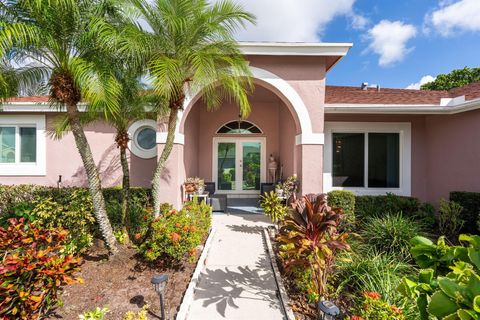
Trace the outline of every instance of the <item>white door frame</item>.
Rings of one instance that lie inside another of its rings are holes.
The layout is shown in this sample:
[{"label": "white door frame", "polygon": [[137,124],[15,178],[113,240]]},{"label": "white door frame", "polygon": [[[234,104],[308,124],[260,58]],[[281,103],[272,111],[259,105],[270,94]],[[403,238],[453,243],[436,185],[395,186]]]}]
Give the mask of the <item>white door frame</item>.
[{"label": "white door frame", "polygon": [[[216,193],[223,194],[260,194],[260,190],[242,190],[243,178],[243,170],[240,170],[239,163],[239,159],[243,160],[243,155],[242,142],[255,142],[260,143],[261,147],[260,170],[260,183],[265,182],[266,180],[266,137],[243,137],[234,136],[230,137],[213,137],[212,170],[212,176],[216,186]],[[235,174],[236,190],[219,190],[218,181],[218,144],[227,142],[234,143],[236,144],[236,167]]]}]

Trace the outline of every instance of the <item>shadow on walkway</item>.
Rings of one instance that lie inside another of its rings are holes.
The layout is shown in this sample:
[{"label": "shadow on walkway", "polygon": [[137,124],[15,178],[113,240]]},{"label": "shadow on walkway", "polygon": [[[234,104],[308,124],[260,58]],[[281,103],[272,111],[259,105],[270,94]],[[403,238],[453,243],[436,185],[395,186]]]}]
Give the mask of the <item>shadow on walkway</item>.
[{"label": "shadow on walkway", "polygon": [[254,226],[243,224],[241,225],[227,225],[228,228],[233,231],[238,232],[249,234],[260,234],[262,233],[264,228],[260,226]]},{"label": "shadow on walkway", "polygon": [[240,301],[245,299],[266,301],[271,309],[279,309],[279,305],[275,288],[268,288],[268,284],[275,283],[270,267],[270,263],[266,257],[261,257],[256,263],[255,267],[226,267],[218,269],[205,269],[201,275],[201,281],[196,289],[195,300],[203,300],[203,307],[207,307],[215,303],[216,310],[222,317],[226,317],[226,307],[238,309]]}]

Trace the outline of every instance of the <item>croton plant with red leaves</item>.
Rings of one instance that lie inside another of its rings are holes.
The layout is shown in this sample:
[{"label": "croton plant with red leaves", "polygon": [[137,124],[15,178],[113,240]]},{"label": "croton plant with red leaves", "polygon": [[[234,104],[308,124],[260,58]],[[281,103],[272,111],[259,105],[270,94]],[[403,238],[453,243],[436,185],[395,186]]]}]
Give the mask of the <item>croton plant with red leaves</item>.
[{"label": "croton plant with red leaves", "polygon": [[0,319],[5,320],[15,319],[30,320],[38,319],[56,304],[58,300],[58,291],[62,286],[81,282],[83,281],[74,275],[79,269],[80,259],[72,256],[63,254],[65,250],[66,238],[68,231],[64,230],[42,229],[26,223],[23,218],[19,220],[15,219],[10,219],[8,229],[0,228],[0,287]]},{"label": "croton plant with red leaves", "polygon": [[278,240],[281,244],[280,253],[287,271],[292,270],[298,267],[311,270],[312,276],[312,283],[314,290],[315,300],[327,296],[327,277],[330,273],[337,253],[342,250],[347,250],[350,248],[346,241],[348,234],[340,234],[337,229],[340,222],[343,218],[343,213],[342,209],[328,206],[326,194],[315,195],[311,194],[305,196],[301,199],[296,200],[291,203],[291,209],[281,228]]}]

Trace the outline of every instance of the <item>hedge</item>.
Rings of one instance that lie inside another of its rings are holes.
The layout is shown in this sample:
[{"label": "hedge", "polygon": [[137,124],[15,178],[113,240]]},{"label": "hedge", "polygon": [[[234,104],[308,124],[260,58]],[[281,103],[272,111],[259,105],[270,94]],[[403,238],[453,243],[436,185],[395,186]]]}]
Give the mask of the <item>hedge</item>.
[{"label": "hedge", "polygon": [[[48,187],[35,185],[16,185],[14,186],[0,185],[0,216],[11,213],[12,209],[17,205],[23,203],[31,203],[39,199],[51,198],[54,202],[63,203],[74,190],[86,190],[86,188],[69,187],[63,188]],[[151,190],[146,188],[130,188],[131,198],[129,208],[129,218],[134,221],[140,218],[144,213],[144,208],[152,206],[151,194]],[[121,188],[107,188],[103,189],[106,205],[107,213],[113,226],[117,227],[121,226],[121,201],[122,197]]]},{"label": "hedge", "polygon": [[386,194],[388,195],[376,196],[357,196],[355,200],[355,214],[357,219],[364,220],[369,217],[375,217],[382,216],[388,213],[400,213],[404,216],[422,220],[430,228],[434,226],[435,222],[435,210],[431,204],[423,203],[416,198],[410,197],[399,196],[392,194]]},{"label": "hedge", "polygon": [[345,223],[351,225],[355,224],[355,195],[352,191],[336,190],[328,193],[328,204],[333,207],[338,207],[343,209],[345,216]]},{"label": "hedge", "polygon": [[474,233],[478,234],[480,230],[480,193],[470,192],[460,192],[456,191],[450,193],[450,200],[455,202],[459,204],[463,207],[463,219],[465,222],[464,226],[461,232],[466,233]]}]

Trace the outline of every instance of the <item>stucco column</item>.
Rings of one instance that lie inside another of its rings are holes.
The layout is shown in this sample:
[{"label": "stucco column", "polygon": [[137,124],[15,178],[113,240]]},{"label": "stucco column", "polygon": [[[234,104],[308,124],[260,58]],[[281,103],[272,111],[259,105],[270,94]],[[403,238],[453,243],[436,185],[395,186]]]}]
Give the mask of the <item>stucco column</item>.
[{"label": "stucco column", "polygon": [[323,192],[323,145],[317,144],[305,144],[296,146],[296,162],[297,168],[296,168],[298,179],[300,180],[301,186],[300,193],[304,195],[311,193],[317,194]]},{"label": "stucco column", "polygon": [[[166,163],[166,166],[162,174],[160,187],[161,189],[161,203],[170,203],[177,209],[181,208],[182,202],[181,187],[185,179],[184,152],[184,148],[183,144],[176,144],[173,147],[171,154]],[[163,143],[158,143],[158,158],[163,150],[164,145]]]}]

